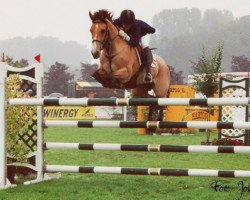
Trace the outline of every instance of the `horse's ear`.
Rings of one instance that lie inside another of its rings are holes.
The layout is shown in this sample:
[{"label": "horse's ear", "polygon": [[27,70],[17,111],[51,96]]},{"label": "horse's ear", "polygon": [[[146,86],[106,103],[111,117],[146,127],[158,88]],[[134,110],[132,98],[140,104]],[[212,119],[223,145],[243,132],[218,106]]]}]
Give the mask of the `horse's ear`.
[{"label": "horse's ear", "polygon": [[105,21],[107,25],[108,29],[112,29],[112,24],[106,17]]},{"label": "horse's ear", "polygon": [[89,15],[91,20],[93,21],[93,16],[91,12],[89,10]]},{"label": "horse's ear", "polygon": [[112,21],[111,23],[106,17],[105,22],[107,22],[108,25],[112,25]]}]

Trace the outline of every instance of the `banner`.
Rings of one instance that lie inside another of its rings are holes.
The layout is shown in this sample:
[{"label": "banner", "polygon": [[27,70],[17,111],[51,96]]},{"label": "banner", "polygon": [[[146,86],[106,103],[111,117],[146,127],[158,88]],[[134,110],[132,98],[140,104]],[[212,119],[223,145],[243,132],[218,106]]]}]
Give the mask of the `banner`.
[{"label": "banner", "polygon": [[58,107],[54,106],[47,106],[49,107],[44,107],[44,118],[48,120],[78,120],[93,119],[97,118],[95,116],[95,107],[91,106],[90,107],[72,106],[62,106]]}]

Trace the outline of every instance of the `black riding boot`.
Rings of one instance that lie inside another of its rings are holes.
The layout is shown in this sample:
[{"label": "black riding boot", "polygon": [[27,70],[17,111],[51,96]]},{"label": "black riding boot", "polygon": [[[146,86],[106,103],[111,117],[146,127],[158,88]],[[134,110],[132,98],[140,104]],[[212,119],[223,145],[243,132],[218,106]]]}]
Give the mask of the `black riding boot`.
[{"label": "black riding boot", "polygon": [[144,59],[144,63],[146,71],[146,74],[144,78],[144,82],[147,83],[151,83],[152,81],[152,76],[150,72],[151,70],[151,65],[153,60],[153,56],[151,50],[150,51],[149,47],[145,47],[147,48],[144,48],[144,52],[145,56]]}]

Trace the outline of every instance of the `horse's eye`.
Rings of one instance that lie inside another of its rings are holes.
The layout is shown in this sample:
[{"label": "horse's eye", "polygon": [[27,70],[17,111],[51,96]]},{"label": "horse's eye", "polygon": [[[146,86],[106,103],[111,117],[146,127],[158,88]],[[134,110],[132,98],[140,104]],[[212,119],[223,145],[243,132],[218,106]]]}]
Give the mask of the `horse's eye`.
[{"label": "horse's eye", "polygon": [[102,29],[101,32],[103,34],[107,33],[106,32],[106,29]]}]

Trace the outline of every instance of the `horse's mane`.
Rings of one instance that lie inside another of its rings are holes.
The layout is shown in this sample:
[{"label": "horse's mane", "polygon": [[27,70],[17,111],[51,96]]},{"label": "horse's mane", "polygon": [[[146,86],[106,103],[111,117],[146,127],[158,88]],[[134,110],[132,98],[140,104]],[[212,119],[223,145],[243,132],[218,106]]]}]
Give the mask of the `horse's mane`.
[{"label": "horse's mane", "polygon": [[113,22],[113,14],[107,10],[103,9],[96,11],[93,15],[93,19],[91,20],[95,21],[98,20],[102,21],[106,21],[104,20],[107,19],[112,22]]}]

